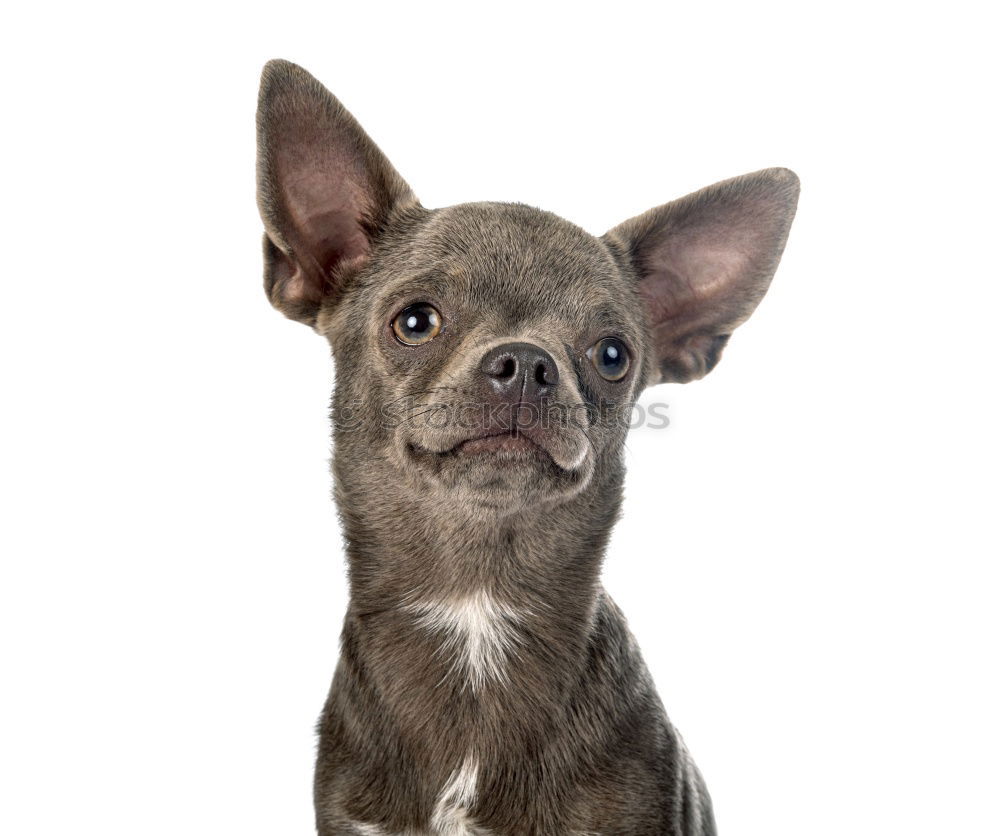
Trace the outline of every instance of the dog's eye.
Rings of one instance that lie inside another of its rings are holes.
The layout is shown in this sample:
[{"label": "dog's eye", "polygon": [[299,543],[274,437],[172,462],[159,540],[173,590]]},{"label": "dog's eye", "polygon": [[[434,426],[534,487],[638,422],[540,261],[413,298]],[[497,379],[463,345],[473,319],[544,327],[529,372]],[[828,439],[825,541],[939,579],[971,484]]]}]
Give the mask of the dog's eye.
[{"label": "dog's eye", "polygon": [[393,332],[398,340],[407,345],[420,345],[428,342],[436,337],[441,331],[441,317],[438,311],[432,306],[425,303],[409,305],[395,317],[392,323]]},{"label": "dog's eye", "polygon": [[621,380],[627,374],[630,364],[629,351],[623,342],[615,338],[604,338],[598,342],[587,351],[588,356],[600,375],[605,379],[611,381]]}]

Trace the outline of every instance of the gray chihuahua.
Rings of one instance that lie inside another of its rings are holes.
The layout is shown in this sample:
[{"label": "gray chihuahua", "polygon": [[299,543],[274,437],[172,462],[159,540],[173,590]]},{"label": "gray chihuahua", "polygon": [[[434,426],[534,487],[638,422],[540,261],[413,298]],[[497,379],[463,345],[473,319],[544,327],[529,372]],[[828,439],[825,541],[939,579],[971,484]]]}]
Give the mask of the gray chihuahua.
[{"label": "gray chihuahua", "polygon": [[715,366],[730,336],[760,302],[776,269],[796,207],[799,181],[788,169],[770,169],[728,180],[630,219],[598,238],[548,212],[520,204],[478,203],[427,210],[351,115],[316,79],[294,64],[273,60],[263,70],[258,111],[258,202],[264,225],[265,288],[272,305],[329,339],[338,372],[333,404],[335,495],[345,536],[351,594],[333,683],[320,722],[314,798],[319,835],[715,834],[712,807],[702,778],[665,713],[623,616],[599,583],[603,555],[622,500],[624,446],[632,405],[646,386],[699,379]]}]

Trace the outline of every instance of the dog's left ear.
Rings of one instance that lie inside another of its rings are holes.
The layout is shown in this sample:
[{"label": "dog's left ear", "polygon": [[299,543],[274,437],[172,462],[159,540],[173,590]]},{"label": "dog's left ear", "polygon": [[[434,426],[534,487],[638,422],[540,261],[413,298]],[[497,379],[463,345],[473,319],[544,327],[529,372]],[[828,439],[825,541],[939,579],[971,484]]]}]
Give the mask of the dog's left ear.
[{"label": "dog's left ear", "polygon": [[603,237],[626,256],[638,274],[640,295],[645,305],[659,372],[649,383],[690,381],[705,376],[717,363],[733,330],[747,319],[764,296],[778,264],[795,212],[799,190],[798,177],[788,170],[775,167],[722,182],[623,222]]},{"label": "dog's left ear", "polygon": [[366,263],[393,213],[419,204],[413,192],[348,111],[321,83],[298,65],[276,59],[265,66],[262,74],[257,115],[258,158],[257,163],[258,204],[264,227],[265,292],[274,306],[290,317],[314,326],[321,305],[337,299],[347,279]]}]

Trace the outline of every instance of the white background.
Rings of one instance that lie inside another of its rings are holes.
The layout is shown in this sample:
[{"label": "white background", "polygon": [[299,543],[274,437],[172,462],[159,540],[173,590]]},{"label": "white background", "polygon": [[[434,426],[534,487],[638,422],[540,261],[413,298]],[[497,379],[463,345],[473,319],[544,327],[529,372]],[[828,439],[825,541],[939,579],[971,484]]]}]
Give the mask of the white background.
[{"label": "white background", "polygon": [[0,582],[0,831],[6,834],[309,834],[313,729],[334,665],[346,590],[339,535],[329,491],[327,406],[333,371],[324,341],[269,309],[262,292],[254,177],[254,112],[260,66],[271,56],[300,62],[343,99],[429,207],[483,199],[524,201],[558,212],[595,233],[649,207],[729,176],[777,164],[795,168],[804,183],[798,216],[772,291],[708,380],[647,393],[670,404],[671,428],[632,433],[625,514],[607,558],[606,583],[630,619],[667,707],[707,776],[723,834],[998,833],[998,775],[996,367],[998,164],[996,31],[981,3],[677,4],[387,6],[274,4],[22,5],[6,10],[3,37],[2,567]]}]

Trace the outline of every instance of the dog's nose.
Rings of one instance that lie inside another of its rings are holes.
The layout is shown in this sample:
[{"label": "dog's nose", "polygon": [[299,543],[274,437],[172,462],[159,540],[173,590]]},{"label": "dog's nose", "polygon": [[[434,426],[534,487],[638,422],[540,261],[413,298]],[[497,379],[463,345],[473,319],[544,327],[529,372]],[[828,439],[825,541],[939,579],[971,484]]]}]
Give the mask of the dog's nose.
[{"label": "dog's nose", "polygon": [[559,379],[557,364],[550,354],[538,346],[530,343],[519,342],[506,344],[496,347],[486,354],[480,364],[481,371],[487,377],[494,392],[505,400],[529,402],[536,401],[551,393]]}]

